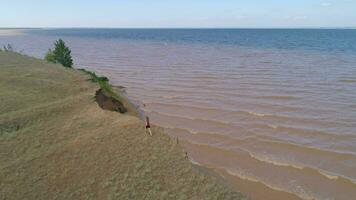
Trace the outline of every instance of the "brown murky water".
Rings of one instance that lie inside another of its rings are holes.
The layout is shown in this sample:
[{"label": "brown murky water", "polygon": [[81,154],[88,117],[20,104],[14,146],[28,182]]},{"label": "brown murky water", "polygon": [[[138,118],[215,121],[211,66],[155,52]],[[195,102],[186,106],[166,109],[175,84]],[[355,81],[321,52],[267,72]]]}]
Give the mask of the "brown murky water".
[{"label": "brown murky water", "polygon": [[[145,104],[144,110],[151,118],[152,122],[166,128],[167,133],[174,137],[179,137],[193,162],[213,169],[231,183],[254,199],[323,199],[350,200],[356,197],[356,57],[351,55],[333,54],[309,51],[247,48],[227,45],[170,43],[161,42],[77,37],[63,37],[71,47],[77,64],[89,68],[109,77],[112,83],[125,86],[130,97],[139,104]],[[0,38],[0,42],[8,41],[31,55],[42,56],[55,37],[29,35],[12,37]]]}]

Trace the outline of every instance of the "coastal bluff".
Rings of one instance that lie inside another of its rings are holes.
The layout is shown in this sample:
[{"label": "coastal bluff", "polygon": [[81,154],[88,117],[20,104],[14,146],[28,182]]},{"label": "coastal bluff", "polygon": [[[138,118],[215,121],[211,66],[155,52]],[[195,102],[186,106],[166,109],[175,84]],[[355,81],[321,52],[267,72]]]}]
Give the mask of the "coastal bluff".
[{"label": "coastal bluff", "polygon": [[240,193],[233,191],[214,177],[202,173],[187,160],[182,149],[176,141],[164,133],[162,128],[156,126],[152,127],[153,137],[146,135],[144,123],[136,116],[129,112],[124,114],[102,109],[95,100],[95,94],[100,87],[95,83],[88,81],[89,76],[81,71],[67,68],[38,59],[11,52],[0,52],[0,199],[12,200],[21,199],[141,199],[246,199]]}]

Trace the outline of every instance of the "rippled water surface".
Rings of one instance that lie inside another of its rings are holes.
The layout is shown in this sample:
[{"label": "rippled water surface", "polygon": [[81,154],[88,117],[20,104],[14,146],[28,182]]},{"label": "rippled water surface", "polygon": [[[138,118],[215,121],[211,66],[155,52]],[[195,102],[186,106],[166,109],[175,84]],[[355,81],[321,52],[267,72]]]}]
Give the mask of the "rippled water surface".
[{"label": "rippled water surface", "polygon": [[37,30],[27,31],[25,35],[0,37],[0,44],[11,43],[17,49],[41,58],[56,38],[62,37],[71,48],[76,65],[86,67],[109,77],[112,83],[125,86],[130,97],[141,105],[145,104],[144,110],[154,123],[166,128],[166,132],[173,137],[179,137],[193,162],[213,168],[235,186],[255,199],[327,199],[348,200],[356,197],[356,30],[250,30],[238,29],[234,30],[136,29],[66,29],[62,30]]}]

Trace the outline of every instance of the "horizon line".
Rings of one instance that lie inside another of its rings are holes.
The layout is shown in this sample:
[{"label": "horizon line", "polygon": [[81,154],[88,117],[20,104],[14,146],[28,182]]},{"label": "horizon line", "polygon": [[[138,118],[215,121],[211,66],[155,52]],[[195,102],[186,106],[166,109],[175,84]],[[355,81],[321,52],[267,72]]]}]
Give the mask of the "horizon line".
[{"label": "horizon line", "polygon": [[356,29],[356,26],[347,26],[343,27],[0,27],[0,31],[2,29]]}]

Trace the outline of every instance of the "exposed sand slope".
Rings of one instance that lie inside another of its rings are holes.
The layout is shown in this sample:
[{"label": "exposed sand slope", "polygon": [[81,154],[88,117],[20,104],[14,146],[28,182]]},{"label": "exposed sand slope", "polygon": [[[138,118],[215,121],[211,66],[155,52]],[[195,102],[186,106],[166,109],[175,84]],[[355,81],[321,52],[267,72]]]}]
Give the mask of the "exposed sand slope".
[{"label": "exposed sand slope", "polygon": [[154,137],[144,135],[144,124],[135,116],[102,110],[94,100],[95,91],[99,88],[93,83],[87,81],[88,76],[83,73],[45,62],[40,60],[11,53],[0,52],[0,199],[143,199],[242,199],[241,195],[230,191],[226,188],[218,184],[214,178],[197,173],[185,158],[180,147],[157,127],[153,127]]}]

